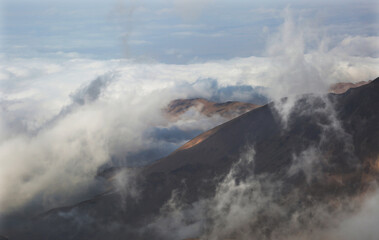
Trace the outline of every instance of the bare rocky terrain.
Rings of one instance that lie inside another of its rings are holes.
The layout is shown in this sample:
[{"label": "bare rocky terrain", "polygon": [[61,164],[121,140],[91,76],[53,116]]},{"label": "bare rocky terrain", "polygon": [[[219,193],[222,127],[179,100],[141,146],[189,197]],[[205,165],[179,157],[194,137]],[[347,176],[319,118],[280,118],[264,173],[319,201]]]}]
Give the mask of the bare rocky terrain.
[{"label": "bare rocky terrain", "polygon": [[255,105],[257,104],[239,102],[235,101],[231,101],[222,103],[218,103],[210,101],[200,98],[196,98],[194,99],[177,99],[171,102],[168,106],[166,110],[168,116],[172,119],[176,119],[187,111],[192,108],[209,117],[213,115],[217,114],[225,118],[231,119],[256,108],[260,107],[260,105]]},{"label": "bare rocky terrain", "polygon": [[337,94],[339,94],[343,93],[352,88],[356,88],[367,84],[371,82],[372,81],[362,81],[360,82],[355,83],[347,82],[342,82],[334,84],[330,87],[329,92]]}]

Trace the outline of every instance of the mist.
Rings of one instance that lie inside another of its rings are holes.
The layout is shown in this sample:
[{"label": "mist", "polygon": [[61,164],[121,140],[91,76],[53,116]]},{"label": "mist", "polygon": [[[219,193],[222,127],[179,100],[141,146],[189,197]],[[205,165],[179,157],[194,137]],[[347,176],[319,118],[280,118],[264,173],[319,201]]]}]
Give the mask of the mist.
[{"label": "mist", "polygon": [[[378,44],[379,38],[375,36],[346,35],[343,39],[337,41],[323,32],[323,28],[286,8],[282,12],[283,23],[269,34],[264,55],[217,60],[200,61],[183,65],[125,59],[98,60],[82,56],[66,55],[51,59],[45,58],[18,58],[2,60],[0,71],[0,217],[15,214],[34,215],[56,207],[71,205],[112,189],[123,194],[125,199],[131,196],[138,199],[139,190],[134,178],[137,171],[130,167],[140,167],[167,155],[195,136],[229,120],[219,115],[208,117],[191,108],[176,121],[169,121],[163,111],[171,101],[180,98],[204,98],[221,102],[234,100],[262,104],[272,100],[272,111],[276,113],[285,131],[290,122],[291,115],[304,94],[314,94],[314,102],[321,101],[322,107],[315,110],[327,116],[319,122],[323,130],[323,138],[317,143],[298,154],[293,153],[293,165],[286,171],[289,177],[302,173],[309,184],[322,177],[322,169],[319,164],[328,162],[320,154],[320,148],[326,148],[331,132],[346,150],[345,155],[355,168],[357,159],[351,151],[351,138],[340,125],[333,106],[326,95],[330,85],[339,82],[356,82],[374,79],[379,75]],[[360,225],[361,219],[375,219],[377,196],[376,191],[360,208],[351,203],[353,209],[337,209],[333,214],[328,212],[329,203],[300,207],[293,205],[287,206],[277,198],[283,183],[268,176],[257,176],[250,172],[245,179],[236,179],[245,166],[254,166],[255,146],[246,146],[250,149],[244,153],[219,185],[214,198],[201,200],[189,206],[180,201],[180,193],[175,193],[162,209],[161,214],[146,227],[146,231],[161,233],[163,239],[181,239],[195,237],[210,239],[238,236],[242,239],[251,239],[252,233],[258,239],[299,239],[311,233],[318,237],[326,229],[328,234],[345,239],[354,236],[354,232],[363,231],[369,240],[378,235],[373,224]],[[214,1],[199,2],[187,11],[187,2],[174,1],[175,9],[185,21],[195,21]],[[124,168],[112,181],[96,177],[104,166]],[[123,39],[125,46],[125,55],[128,55],[129,34],[133,29],[131,18],[134,10],[130,10],[126,19],[126,34]],[[272,229],[259,225],[259,220],[270,218],[280,223],[278,228]],[[327,228],[312,229],[322,221],[332,226],[332,230]],[[313,219],[307,218],[309,212],[317,213]],[[298,199],[295,194],[293,199],[289,198],[287,203]],[[338,199],[342,204],[347,199]]]},{"label": "mist", "polygon": [[[316,195],[311,189],[316,188],[327,189],[331,179],[328,175],[333,168],[344,168],[353,173],[362,168],[361,163],[355,154],[351,136],[345,130],[340,121],[334,104],[327,95],[312,94],[307,96],[299,97],[287,117],[287,123],[283,124],[282,118],[276,119],[282,127],[282,131],[293,131],[293,126],[298,123],[299,116],[312,116],[311,124],[318,125],[320,137],[304,145],[298,153],[293,152],[290,166],[274,173],[256,173],[255,159],[256,153],[254,145],[248,145],[240,153],[239,160],[233,164],[229,171],[217,185],[214,196],[200,199],[194,203],[188,204],[181,196],[186,194],[186,189],[179,191],[174,191],[171,198],[161,210],[160,215],[151,222],[144,231],[152,231],[163,239],[185,239],[190,238],[205,239],[354,239],[362,237],[362,239],[375,239],[377,232],[375,227],[377,207],[377,181],[373,178],[370,184],[371,188],[368,192],[362,191],[358,196],[339,193],[332,193],[328,196],[323,196],[323,190],[316,190]],[[303,187],[294,184],[295,180],[290,179],[297,179],[305,184]],[[338,165],[337,156],[342,157],[345,161],[342,165]],[[273,102],[271,110],[277,113]],[[339,146],[338,154],[333,146]],[[324,154],[330,151],[334,154]]]}]

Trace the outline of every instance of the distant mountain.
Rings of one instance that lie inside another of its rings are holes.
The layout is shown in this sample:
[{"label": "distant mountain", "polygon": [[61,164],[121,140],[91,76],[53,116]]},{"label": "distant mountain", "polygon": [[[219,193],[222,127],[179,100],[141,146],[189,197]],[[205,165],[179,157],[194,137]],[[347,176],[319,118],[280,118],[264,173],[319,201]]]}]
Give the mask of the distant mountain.
[{"label": "distant mountain", "polygon": [[346,82],[342,82],[336,83],[331,86],[329,90],[329,92],[337,94],[340,94],[345,92],[351,88],[356,88],[367,84],[371,82],[372,81],[361,81],[356,83]]},{"label": "distant mountain", "polygon": [[[125,161],[121,161],[121,164],[117,163],[118,159],[110,162],[100,167],[98,176],[109,176],[121,169],[119,167],[131,167],[142,166],[152,162],[169,154],[185,142],[195,137],[204,131],[214,127],[251,110],[260,107],[260,105],[235,101],[223,102],[213,102],[199,97],[194,99],[177,99],[170,102],[166,108],[162,109],[164,114],[169,122],[169,127],[163,126],[153,126],[145,133],[152,139],[159,143],[158,147],[154,146],[137,152],[130,153]],[[207,122],[202,125],[193,124],[191,127],[180,128],[180,124],[187,121],[192,123],[200,120]]]},{"label": "distant mountain", "polygon": [[230,101],[222,103],[213,102],[202,98],[197,98],[193,99],[178,99],[171,101],[166,110],[167,113],[170,118],[173,119],[177,118],[192,108],[209,117],[213,115],[217,114],[225,118],[231,119],[256,108],[260,107],[260,105],[250,103],[246,103],[234,101]]},{"label": "distant mountain", "polygon": [[[334,226],[336,216],[345,216],[353,212],[354,208],[379,178],[379,110],[377,106],[379,99],[379,77],[368,84],[348,90],[342,94],[315,95],[309,94],[291,100],[286,98],[257,108],[199,135],[169,155],[147,166],[125,173],[124,185],[73,206],[54,209],[33,219],[23,226],[9,227],[5,233],[12,239],[183,239],[188,238],[217,239],[288,239],[310,237]],[[169,107],[168,113],[179,114],[185,110],[178,101]],[[221,109],[210,103],[209,113]],[[185,102],[184,106],[190,106],[191,102]]]}]

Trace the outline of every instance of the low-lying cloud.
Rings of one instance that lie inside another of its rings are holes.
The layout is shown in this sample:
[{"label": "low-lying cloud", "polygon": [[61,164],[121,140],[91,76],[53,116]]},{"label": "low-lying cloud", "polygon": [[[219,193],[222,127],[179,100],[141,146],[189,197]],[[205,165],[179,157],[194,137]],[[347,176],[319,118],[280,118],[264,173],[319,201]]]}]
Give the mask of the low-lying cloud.
[{"label": "low-lying cloud", "polygon": [[[288,166],[281,166],[278,171],[282,168],[286,169],[287,175],[279,178],[280,172],[270,173],[255,173],[255,150],[253,146],[249,146],[241,155],[239,159],[231,168],[222,181],[218,183],[214,196],[207,198],[202,198],[195,202],[188,204],[180,195],[185,193],[186,189],[174,190],[172,196],[162,208],[160,215],[146,227],[146,231],[152,231],[158,235],[157,239],[185,239],[189,238],[204,239],[356,239],[376,239],[378,232],[376,227],[378,208],[377,182],[373,179],[371,192],[360,192],[355,195],[347,193],[333,193],[333,188],[318,188],[328,181],[326,177],[331,166],[337,163],[334,158],[343,159],[342,162],[355,171],[360,169],[360,163],[355,155],[351,136],[345,131],[340,122],[333,104],[326,95],[308,95],[307,98],[299,98],[289,114],[297,114],[296,119],[302,116],[311,116],[314,122],[321,130],[319,138],[298,154],[292,156],[292,163]],[[298,180],[294,186],[288,179],[298,174],[303,174],[305,181],[304,187],[309,189],[301,188],[302,180]],[[333,147],[329,149],[330,145],[339,146],[338,155],[333,155]],[[290,118],[287,125],[283,125],[283,131],[287,130],[293,123]],[[345,190],[349,187],[340,185]],[[339,172],[339,166],[334,166]],[[308,137],[303,141],[309,141]]]},{"label": "low-lying cloud", "polygon": [[[288,12],[281,30],[271,40],[265,57],[240,58],[183,65],[175,65],[155,63],[140,63],[129,60],[98,60],[78,58],[36,59],[12,59],[3,63],[0,69],[0,165],[0,214],[17,211],[25,207],[37,205],[39,210],[43,210],[77,201],[84,192],[92,192],[93,181],[99,167],[115,159],[118,164],[127,164],[129,156],[138,156],[139,153],[153,149],[167,149],[160,156],[183,144],[187,139],[179,137],[180,134],[204,131],[224,121],[220,116],[209,118],[195,113],[184,115],[181,120],[171,124],[161,112],[170,101],[178,98],[203,97],[221,101],[233,100],[252,101],[251,95],[258,89],[264,89],[259,94],[273,99],[310,92],[325,92],[329,84],[341,81],[357,81],[373,79],[379,75],[378,60],[375,53],[376,44],[367,44],[378,37],[348,36],[333,48],[324,47],[322,40],[317,48],[308,49],[305,43],[306,32]],[[180,129],[173,138],[167,135],[167,131]],[[355,50],[351,52],[344,50],[352,44]]]}]

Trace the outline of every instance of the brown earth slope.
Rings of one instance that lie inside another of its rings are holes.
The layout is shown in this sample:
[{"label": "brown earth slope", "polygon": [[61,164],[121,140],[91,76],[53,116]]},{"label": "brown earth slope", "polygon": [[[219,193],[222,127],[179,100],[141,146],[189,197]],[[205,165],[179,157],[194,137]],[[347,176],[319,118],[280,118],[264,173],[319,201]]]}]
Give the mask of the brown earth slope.
[{"label": "brown earth slope", "polygon": [[260,105],[253,104],[233,101],[229,101],[224,103],[218,103],[210,101],[200,98],[196,98],[194,99],[178,99],[171,102],[165,110],[170,118],[174,119],[185,113],[187,111],[192,108],[209,117],[213,115],[218,114],[223,117],[228,118],[233,118],[256,108],[260,107]]},{"label": "brown earth slope", "polygon": [[356,83],[346,82],[341,82],[334,84],[330,87],[329,92],[337,94],[340,94],[345,92],[351,88],[356,88],[367,84],[371,82],[372,81],[361,81]]}]

